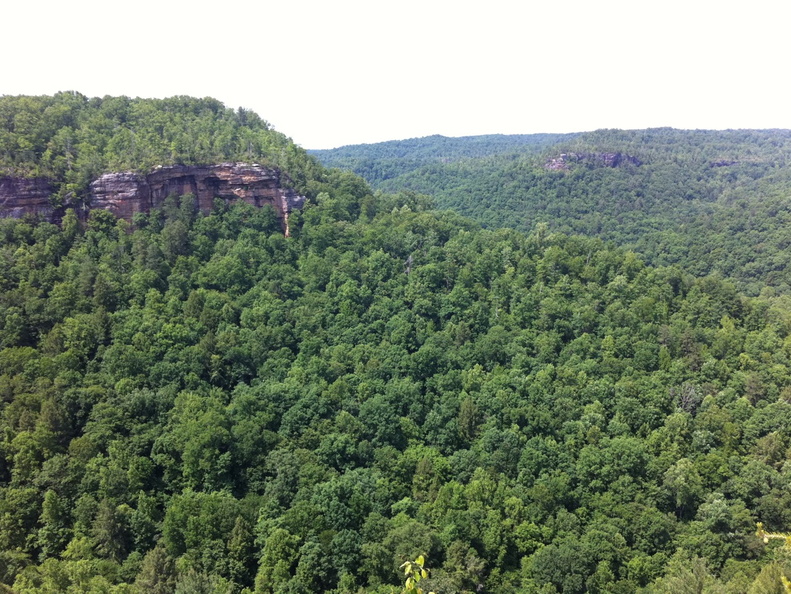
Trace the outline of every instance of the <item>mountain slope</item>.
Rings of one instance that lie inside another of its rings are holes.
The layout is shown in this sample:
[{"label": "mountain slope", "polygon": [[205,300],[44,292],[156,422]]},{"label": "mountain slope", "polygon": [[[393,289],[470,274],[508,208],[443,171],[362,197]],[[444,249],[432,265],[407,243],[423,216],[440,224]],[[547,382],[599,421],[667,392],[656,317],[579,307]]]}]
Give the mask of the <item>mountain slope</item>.
[{"label": "mountain slope", "polygon": [[789,530],[786,448],[791,441],[789,300],[750,300],[717,279],[695,280],[673,269],[655,269],[596,240],[552,234],[478,230],[449,213],[421,212],[391,198],[376,198],[368,214],[327,192],[305,213],[298,237],[286,240],[264,212],[242,204],[202,215],[175,201],[131,234],[99,217],[84,230],[0,220],[2,258],[1,331],[0,553],[7,561],[0,579],[20,593],[122,586],[144,593],[157,584],[203,582],[230,589],[389,592],[398,582],[402,559],[426,553],[437,592],[508,592],[538,586],[581,594],[600,582],[604,591],[633,592],[679,567],[668,562],[674,554],[694,558],[709,581],[752,580],[771,559],[753,533],[758,519],[774,530]]},{"label": "mountain slope", "polygon": [[362,145],[352,145],[326,150],[308,150],[326,166],[347,169],[363,177],[376,189],[386,180],[392,180],[396,186],[399,178],[429,164],[448,163],[500,154],[532,154],[558,142],[572,138],[574,134],[531,134],[527,135],[486,135],[455,138],[436,135],[427,137]]},{"label": "mountain slope", "polygon": [[46,177],[54,181],[56,188],[54,200],[78,202],[85,197],[90,182],[107,172],[126,171],[149,173],[155,166],[176,165],[200,165],[233,161],[254,162],[281,168],[303,192],[308,179],[320,175],[315,162],[284,135],[273,130],[256,113],[241,109],[235,111],[210,98],[173,97],[166,99],[146,99],[123,97],[88,98],[78,93],[65,92],[52,96],[0,96],[0,176]]},{"label": "mountain slope", "polygon": [[[677,264],[698,276],[716,272],[735,279],[741,288],[756,295],[766,284],[786,292],[791,291],[791,261],[789,225],[791,218],[791,132],[782,130],[748,131],[690,131],[656,129],[631,131],[604,130],[580,135],[546,149],[541,155],[495,155],[447,163],[432,162],[377,184],[383,191],[407,189],[432,195],[439,207],[452,209],[491,227],[510,227],[527,230],[544,221],[553,230],[599,237],[638,252],[655,265]],[[635,159],[612,168],[595,156],[621,154]],[[562,153],[572,157],[557,161]]]},{"label": "mountain slope", "polygon": [[540,223],[530,235],[509,229],[486,230],[452,212],[430,211],[420,195],[373,193],[360,178],[312,163],[304,183],[312,198],[285,238],[270,210],[219,201],[202,213],[190,196],[171,196],[131,227],[104,211],[92,210],[84,226],[71,211],[59,227],[34,218],[0,220],[0,587],[22,594],[94,592],[137,594],[156,592],[391,594],[402,591],[404,562],[424,555],[432,574],[420,585],[442,594],[533,592],[677,592],[690,584],[724,592],[778,592],[791,567],[787,553],[755,536],[757,520],[773,531],[791,531],[791,299],[787,296],[746,298],[722,278],[696,278],[675,267],[655,267],[598,239],[554,233]]}]

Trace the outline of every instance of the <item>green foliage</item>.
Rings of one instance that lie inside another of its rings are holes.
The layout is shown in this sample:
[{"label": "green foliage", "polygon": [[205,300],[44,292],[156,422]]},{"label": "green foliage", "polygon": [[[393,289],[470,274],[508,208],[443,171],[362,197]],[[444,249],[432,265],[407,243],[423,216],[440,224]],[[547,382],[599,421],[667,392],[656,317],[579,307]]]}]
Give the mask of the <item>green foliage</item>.
[{"label": "green foliage", "polygon": [[[424,594],[423,588],[417,585],[421,582],[421,580],[429,578],[429,571],[425,566],[425,559],[423,555],[419,555],[414,561],[406,561],[399,567],[404,570],[405,581],[404,594]],[[430,592],[427,594],[434,594],[434,592]]]},{"label": "green foliage", "polygon": [[[511,227],[527,232],[544,222],[552,231],[598,237],[635,251],[655,266],[677,265],[697,277],[715,273],[734,279],[742,290],[757,296],[766,284],[787,293],[791,287],[788,246],[791,133],[786,130],[685,131],[661,128],[634,131],[604,130],[577,135],[536,137],[533,144],[523,146],[521,137],[473,137],[446,139],[433,137],[312,152],[326,165],[350,169],[366,178],[377,189],[392,192],[408,190],[432,196],[440,208],[454,210],[490,228]],[[607,166],[604,155],[625,155],[638,161],[623,160],[618,166]],[[554,160],[559,169],[546,166]],[[558,166],[558,155],[566,155]]]},{"label": "green foliage", "polygon": [[[720,275],[698,278],[674,266],[655,267],[598,239],[556,233],[550,224],[536,225],[532,233],[482,230],[451,212],[436,212],[417,194],[374,195],[358,177],[305,168],[312,197],[293,237],[284,238],[267,214],[239,204],[196,213],[187,197],[170,200],[131,229],[95,213],[84,227],[69,217],[61,228],[32,220],[0,220],[0,581],[19,592],[400,592],[409,569],[415,586],[439,592],[504,592],[771,591],[791,568],[782,548],[754,536],[758,520],[772,533],[791,531],[791,397],[791,303],[783,293],[746,297]],[[143,102],[101,100],[114,113],[142,110],[152,123],[162,114]],[[431,559],[432,575],[424,579],[414,556]],[[78,120],[83,99],[63,95],[73,114]]]},{"label": "green foliage", "polygon": [[50,96],[0,96],[0,176],[48,177],[55,182],[55,200],[59,205],[83,199],[89,183],[105,171],[150,171],[154,166],[172,164],[202,164],[232,161],[256,162],[276,166],[287,172],[302,192],[308,179],[321,177],[321,171],[306,154],[254,113],[243,109],[234,111],[213,98],[200,99],[182,96],[163,99],[147,99],[120,97],[89,98],[74,92],[65,92]]},{"label": "green foliage", "polygon": [[350,145],[334,149],[310,150],[310,154],[316,156],[325,166],[351,170],[375,187],[389,180],[397,180],[413,171],[443,164],[482,158],[497,155],[533,154],[561,141],[573,138],[576,134],[549,134],[503,135],[498,134],[453,138],[436,135],[427,137],[360,145]]}]

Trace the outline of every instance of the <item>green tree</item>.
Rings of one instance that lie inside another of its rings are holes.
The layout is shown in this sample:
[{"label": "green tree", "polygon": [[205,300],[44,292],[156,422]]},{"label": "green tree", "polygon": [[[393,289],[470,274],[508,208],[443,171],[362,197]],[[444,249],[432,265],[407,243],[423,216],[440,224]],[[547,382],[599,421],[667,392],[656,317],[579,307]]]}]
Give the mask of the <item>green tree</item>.
[{"label": "green tree", "polygon": [[143,560],[140,570],[136,578],[135,583],[136,587],[142,592],[154,594],[173,594],[176,588],[176,574],[175,565],[173,559],[169,557],[165,549],[162,545],[157,545],[148,552]]},{"label": "green tree", "polygon": [[44,497],[40,522],[42,526],[38,531],[38,546],[40,547],[42,559],[55,556],[63,550],[71,537],[70,520],[67,508],[67,503],[52,490],[48,490]]}]

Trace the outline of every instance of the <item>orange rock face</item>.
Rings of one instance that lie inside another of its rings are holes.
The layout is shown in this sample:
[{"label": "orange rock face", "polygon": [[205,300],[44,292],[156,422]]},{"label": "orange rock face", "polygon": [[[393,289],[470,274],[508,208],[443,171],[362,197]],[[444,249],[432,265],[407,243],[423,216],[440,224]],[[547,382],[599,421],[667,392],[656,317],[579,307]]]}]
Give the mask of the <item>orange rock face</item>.
[{"label": "orange rock face", "polygon": [[[211,209],[215,198],[231,201],[243,201],[257,207],[272,206],[280,218],[284,231],[288,234],[288,214],[304,205],[305,198],[281,183],[281,175],[278,170],[254,164],[224,163],[204,166],[188,166],[178,165],[158,168],[146,175],[129,172],[108,173],[91,182],[89,192],[89,209],[106,209],[120,218],[130,221],[135,213],[148,211],[159,206],[168,196],[192,194],[196,197],[199,208],[204,212]],[[62,218],[63,208],[53,208],[49,198],[53,191],[52,183],[44,178],[27,179],[6,177],[0,179],[0,217],[20,217],[26,214],[38,215],[55,222]]]}]

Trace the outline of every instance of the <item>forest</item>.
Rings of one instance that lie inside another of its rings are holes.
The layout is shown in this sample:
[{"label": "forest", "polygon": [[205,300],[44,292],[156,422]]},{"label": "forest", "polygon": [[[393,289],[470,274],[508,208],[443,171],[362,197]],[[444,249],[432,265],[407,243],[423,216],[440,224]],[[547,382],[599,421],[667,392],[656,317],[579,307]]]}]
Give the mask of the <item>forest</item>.
[{"label": "forest", "polygon": [[[314,152],[326,164],[348,167],[349,163],[340,158],[352,153],[365,167],[351,167],[375,187],[387,191],[409,190],[433,195],[439,208],[455,210],[489,228],[508,227],[530,232],[538,221],[547,223],[552,231],[596,237],[637,253],[653,266],[677,265],[698,277],[716,273],[733,280],[741,292],[756,296],[768,286],[786,293],[791,290],[790,213],[788,197],[791,191],[791,130],[692,131],[667,129],[631,130],[604,130],[567,137],[541,145],[539,151],[526,152],[506,136],[487,155],[474,155],[471,141],[457,138],[458,143],[471,145],[466,157],[457,158],[461,150],[443,152],[443,146],[435,146],[435,160],[423,160],[383,180],[377,174],[377,163],[389,164],[393,149],[386,143]],[[626,155],[637,161],[614,167],[603,166],[598,159],[568,160],[561,170],[546,166],[561,154],[597,156],[610,153]],[[417,141],[404,141],[407,164]]]},{"label": "forest", "polygon": [[304,152],[252,111],[243,109],[231,110],[215,99],[180,96],[164,99],[134,99],[123,97],[88,98],[76,92],[63,92],[53,96],[0,96],[0,176],[48,177],[58,189],[51,199],[54,206],[67,205],[83,208],[88,184],[104,172],[129,171],[148,173],[156,167],[176,164],[191,165],[231,162],[254,162],[288,171],[297,188],[302,190],[307,179],[320,176],[315,161],[305,158]]},{"label": "forest", "polygon": [[[292,237],[284,237],[273,210],[217,200],[211,212],[198,212],[192,195],[169,197],[161,207],[128,223],[95,209],[83,223],[70,209],[60,226],[32,218],[0,219],[0,592],[35,593],[399,594],[405,591],[403,564],[424,556],[429,576],[418,584],[427,593],[781,593],[791,572],[791,549],[780,536],[791,529],[791,297],[781,284],[747,295],[742,277],[688,270],[677,262],[663,264],[598,237],[558,232],[549,218],[536,217],[531,229],[488,228],[449,210],[437,210],[431,197],[411,191],[377,192],[353,173],[326,168],[252,114],[229,111],[211,99],[135,100],[62,96],[1,98],[0,130],[12,148],[0,148],[5,172],[67,176],[93,146],[82,140],[65,170],[44,160],[64,155],[55,138],[95,138],[96,172],[121,166],[107,139],[126,134],[140,151],[169,163],[185,158],[165,148],[174,131],[190,120],[209,130],[225,129],[234,141],[195,159],[249,159],[281,166],[309,198],[302,214],[292,213]],[[64,103],[73,114],[45,128],[46,112]],[[108,103],[128,106],[110,116]],[[134,109],[155,115],[130,119]],[[168,124],[150,133],[152,119]]]},{"label": "forest", "polygon": [[366,179],[374,188],[379,188],[389,180],[397,180],[389,183],[400,185],[399,177],[406,176],[426,166],[473,160],[497,155],[535,154],[562,141],[574,138],[575,134],[544,134],[521,135],[485,135],[453,138],[436,135],[428,137],[363,145],[350,145],[334,149],[308,150],[309,154],[319,159],[324,166],[349,170]]}]

